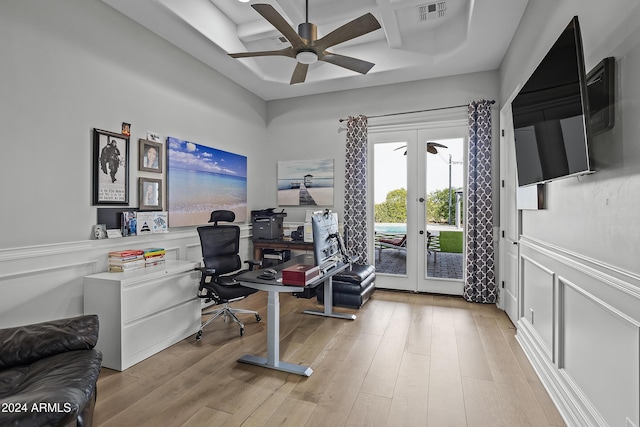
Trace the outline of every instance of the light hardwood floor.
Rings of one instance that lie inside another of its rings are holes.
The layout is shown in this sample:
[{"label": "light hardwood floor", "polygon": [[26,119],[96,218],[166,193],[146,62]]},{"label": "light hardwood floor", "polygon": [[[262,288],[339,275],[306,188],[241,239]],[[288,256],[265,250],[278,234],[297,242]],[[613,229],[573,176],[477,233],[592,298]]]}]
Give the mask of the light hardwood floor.
[{"label": "light hardwood floor", "polygon": [[370,301],[356,313],[359,318],[353,321],[305,315],[302,310],[316,307],[315,300],[298,299],[288,294],[281,294],[281,360],[310,365],[315,372],[308,378],[235,362],[237,358],[246,353],[264,356],[266,352],[266,293],[260,292],[237,305],[260,310],[263,321],[256,324],[254,316],[246,315],[246,334],[241,339],[237,325],[216,320],[206,328],[201,342],[188,338],[121,373],[104,368],[98,381],[98,395],[93,424],[99,426],[324,426],[492,426],[561,426],[565,425],[515,339],[515,328],[504,313],[494,306],[467,303],[462,298],[377,290]]}]

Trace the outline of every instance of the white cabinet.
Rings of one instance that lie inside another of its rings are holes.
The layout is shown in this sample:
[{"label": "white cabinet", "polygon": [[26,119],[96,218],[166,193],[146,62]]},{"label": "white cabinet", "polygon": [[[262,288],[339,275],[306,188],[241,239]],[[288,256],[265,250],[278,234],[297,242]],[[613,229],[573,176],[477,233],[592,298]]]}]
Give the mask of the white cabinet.
[{"label": "white cabinet", "polygon": [[196,262],[168,260],[162,265],[121,273],[105,272],[84,277],[84,314],[98,314],[100,325],[97,347],[103,354],[103,366],[122,371],[152,355],[197,332],[201,321],[201,301],[196,296],[199,284],[199,273],[193,270],[200,265]]}]

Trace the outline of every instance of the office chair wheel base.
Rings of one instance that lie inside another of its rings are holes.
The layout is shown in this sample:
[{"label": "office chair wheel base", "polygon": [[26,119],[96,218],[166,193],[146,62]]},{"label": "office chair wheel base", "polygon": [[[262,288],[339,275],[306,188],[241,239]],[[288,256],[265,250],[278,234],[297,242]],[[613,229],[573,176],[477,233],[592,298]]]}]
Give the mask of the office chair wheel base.
[{"label": "office chair wheel base", "polygon": [[256,317],[256,321],[259,322],[262,320],[259,314],[256,314],[255,317]]},{"label": "office chair wheel base", "polygon": [[245,333],[244,327],[241,327],[240,330],[240,335],[241,337],[244,336],[244,331]]},{"label": "office chair wheel base", "polygon": [[195,338],[197,342],[201,341],[203,332],[202,330],[201,330],[197,332]]}]

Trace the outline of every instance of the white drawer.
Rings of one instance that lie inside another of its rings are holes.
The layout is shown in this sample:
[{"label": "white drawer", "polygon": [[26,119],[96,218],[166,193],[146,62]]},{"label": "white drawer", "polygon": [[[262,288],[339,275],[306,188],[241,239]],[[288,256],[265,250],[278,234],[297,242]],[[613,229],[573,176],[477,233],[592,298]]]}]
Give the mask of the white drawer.
[{"label": "white drawer", "polygon": [[199,298],[190,300],[167,310],[150,316],[138,321],[125,325],[122,331],[122,347],[123,351],[122,358],[124,369],[189,336],[195,334],[199,328],[201,315],[201,307]]},{"label": "white drawer", "polygon": [[142,282],[133,286],[126,287],[123,291],[122,298],[122,322],[126,323],[190,300],[196,297],[199,284],[199,273],[195,272],[187,272],[173,275],[169,275],[157,281]]}]

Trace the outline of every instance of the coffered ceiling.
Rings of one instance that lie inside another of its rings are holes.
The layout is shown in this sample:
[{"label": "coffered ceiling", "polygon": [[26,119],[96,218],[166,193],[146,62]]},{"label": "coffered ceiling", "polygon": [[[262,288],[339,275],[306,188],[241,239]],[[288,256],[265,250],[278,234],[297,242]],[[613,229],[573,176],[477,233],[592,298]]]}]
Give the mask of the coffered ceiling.
[{"label": "coffered ceiling", "polygon": [[266,0],[243,2],[235,0],[102,0],[111,6],[265,100],[287,98],[319,93],[497,69],[500,64],[527,4],[527,0],[309,0],[308,19],[318,26],[318,39],[351,20],[370,12],[377,18],[382,28],[330,48],[332,53],[353,57],[376,64],[367,74],[362,75],[326,62],[320,62],[310,65],[305,83],[290,85],[290,79],[297,62],[294,58],[279,56],[233,59],[227,53],[284,49],[290,45],[275,28],[250,6],[254,3],[269,3],[297,31],[298,24],[305,22],[305,0]]}]

